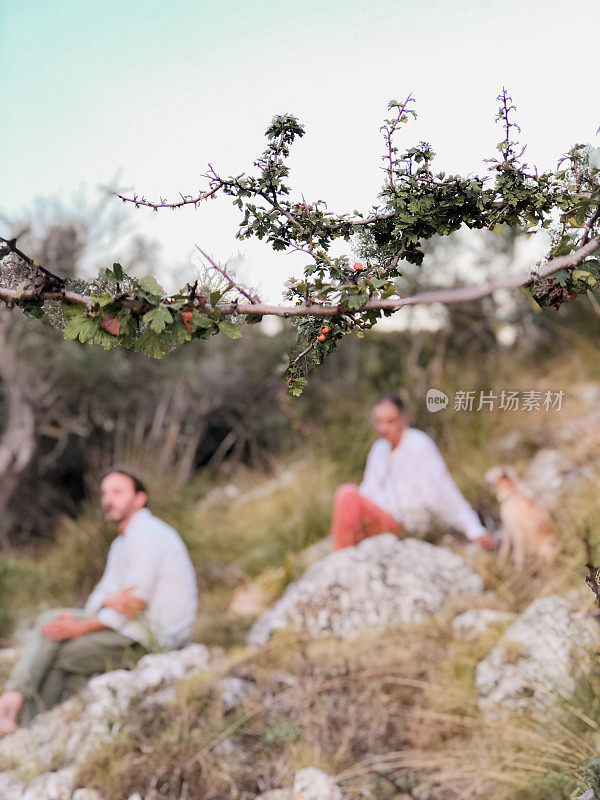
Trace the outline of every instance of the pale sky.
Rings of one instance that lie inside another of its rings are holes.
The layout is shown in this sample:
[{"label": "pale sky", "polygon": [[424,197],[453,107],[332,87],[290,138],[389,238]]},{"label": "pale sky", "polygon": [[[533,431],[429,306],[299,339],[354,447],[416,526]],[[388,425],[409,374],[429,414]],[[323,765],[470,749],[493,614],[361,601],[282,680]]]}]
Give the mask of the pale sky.
[{"label": "pale sky", "polygon": [[[264,132],[274,114],[292,112],[304,123],[308,134],[296,144],[292,159],[292,185],[309,200],[324,199],[334,211],[369,210],[382,184],[380,128],[389,99],[415,95],[420,119],[406,128],[399,145],[428,140],[438,153],[437,168],[462,173],[482,171],[482,159],[493,156],[502,131],[494,124],[498,92],[506,85],[515,102],[528,162],[549,169],[574,142],[599,143],[600,108],[595,91],[600,64],[596,42],[600,21],[598,0],[410,0],[301,2],[256,0],[219,2],[172,0],[0,0],[0,94],[3,114],[0,129],[0,211],[15,217],[38,196],[59,196],[66,202],[83,184],[91,195],[121,170],[120,184],[152,198],[197,192],[208,162],[225,175],[248,170],[264,146]],[[221,261],[241,251],[240,274],[262,289],[263,299],[278,301],[285,278],[301,272],[306,256],[274,254],[264,243],[235,241],[237,215],[225,197],[196,211],[137,211],[133,217],[139,230],[162,243],[165,264],[191,263],[194,242]]]}]

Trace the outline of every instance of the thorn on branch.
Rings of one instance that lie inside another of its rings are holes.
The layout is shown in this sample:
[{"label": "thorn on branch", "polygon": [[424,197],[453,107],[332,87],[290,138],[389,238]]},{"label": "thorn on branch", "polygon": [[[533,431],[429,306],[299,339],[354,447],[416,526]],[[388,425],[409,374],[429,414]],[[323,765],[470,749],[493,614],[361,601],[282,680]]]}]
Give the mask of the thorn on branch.
[{"label": "thorn on branch", "polygon": [[226,267],[218,265],[215,261],[196,244],[195,245],[196,249],[200,252],[203,257],[209,262],[210,266],[229,282],[230,285],[236,289],[252,304],[256,304],[258,301],[246,290],[231,278],[226,269]]},{"label": "thorn on branch", "polygon": [[288,370],[292,369],[297,366],[299,362],[311,352],[316,346],[317,342],[316,339],[311,342],[311,344],[307,347],[300,353],[296,357],[291,363]]}]

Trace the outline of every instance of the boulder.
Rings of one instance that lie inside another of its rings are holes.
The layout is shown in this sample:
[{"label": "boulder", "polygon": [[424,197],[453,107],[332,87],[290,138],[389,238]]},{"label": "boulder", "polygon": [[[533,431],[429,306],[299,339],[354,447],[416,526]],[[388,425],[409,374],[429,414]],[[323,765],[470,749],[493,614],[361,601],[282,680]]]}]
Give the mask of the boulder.
[{"label": "boulder", "polygon": [[18,776],[16,772],[10,771],[0,772],[0,797],[3,800],[20,800],[25,789],[25,782]]},{"label": "boulder", "polygon": [[[192,671],[208,668],[209,652],[203,645],[193,644],[181,650],[143,656],[134,670],[117,670],[93,677],[78,694],[50,710],[35,717],[31,724],[0,740],[0,800],[62,800],[63,795],[71,800],[73,768],[84,761],[87,755],[100,741],[114,738],[123,725],[123,718],[132,700],[145,695],[145,700],[164,705],[172,700],[175,683]],[[34,779],[25,790],[19,771],[23,769],[23,774],[41,768],[47,770]],[[64,768],[56,772],[50,772],[51,767],[58,765]],[[14,772],[1,772],[17,767]],[[9,787],[3,792],[4,783]]]},{"label": "boulder", "polygon": [[392,533],[364,539],[355,547],[346,548],[330,554],[310,567],[302,577],[291,584],[281,598],[255,622],[247,637],[248,644],[264,645],[277,629],[288,628],[314,636],[336,636],[344,638],[367,628],[383,628],[399,623],[417,623],[428,615],[439,612],[452,596],[483,592],[483,580],[456,554],[447,548],[434,546],[423,541],[411,538],[399,540]]},{"label": "boulder", "polygon": [[508,629],[496,647],[476,666],[476,684],[481,710],[493,714],[503,707],[514,709],[542,708],[555,703],[558,697],[568,698],[574,691],[578,672],[589,662],[589,652],[600,647],[600,627],[593,617],[579,610],[574,599],[551,595],[535,601]]},{"label": "boulder", "polygon": [[55,772],[47,772],[37,776],[30,784],[22,796],[22,800],[71,800],[73,791],[74,777],[74,769],[70,768],[66,768]]},{"label": "boulder", "polygon": [[209,657],[207,648],[199,644],[193,644],[183,649],[163,653],[149,654],[141,658],[134,670],[117,670],[99,675],[91,679],[82,693],[82,698],[86,704],[86,714],[87,718],[105,719],[115,715],[124,713],[132,697],[157,690],[167,684],[172,684],[184,677],[186,673],[193,669],[206,669]]}]

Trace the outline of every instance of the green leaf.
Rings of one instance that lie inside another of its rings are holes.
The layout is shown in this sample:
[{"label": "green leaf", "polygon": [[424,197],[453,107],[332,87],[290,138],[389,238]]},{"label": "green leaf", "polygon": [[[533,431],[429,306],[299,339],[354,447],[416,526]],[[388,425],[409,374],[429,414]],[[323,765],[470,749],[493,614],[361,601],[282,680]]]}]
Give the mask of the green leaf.
[{"label": "green leaf", "polygon": [[44,317],[43,301],[37,301],[24,301],[20,306],[21,309],[26,316],[36,319],[40,319]]},{"label": "green leaf", "polygon": [[597,280],[590,271],[579,269],[574,269],[572,273],[573,280],[583,280],[590,285],[593,286],[596,284]]},{"label": "green leaf", "polygon": [[357,294],[349,297],[345,302],[346,306],[350,309],[355,310],[360,310],[364,304],[368,301],[368,295],[364,294]]},{"label": "green leaf", "polygon": [[149,311],[144,315],[143,320],[150,328],[154,333],[161,333],[167,326],[172,324],[173,318],[170,311],[164,306],[157,306],[157,307]]},{"label": "green leaf", "polygon": [[99,326],[98,328],[92,340],[91,340],[94,345],[101,346],[104,350],[109,350],[113,347],[119,344],[119,337],[110,334]]},{"label": "green leaf", "polygon": [[219,330],[226,335],[229,339],[238,339],[242,337],[241,325],[234,323],[229,320],[222,320],[219,324]]},{"label": "green leaf", "polygon": [[591,274],[600,279],[600,261],[596,259],[589,259],[585,261],[581,266],[589,270]]},{"label": "green leaf", "polygon": [[292,381],[289,385],[289,392],[294,396],[300,396],[309,381],[303,377],[298,377]]},{"label": "green leaf", "polygon": [[134,318],[134,317],[129,314],[124,315],[119,317],[121,325],[120,326],[120,331],[119,338],[122,346],[128,349],[132,348],[134,344],[138,331],[138,327]]},{"label": "green leaf", "polygon": [[192,317],[190,321],[190,325],[194,331],[202,329],[207,329],[212,327],[214,323],[212,319],[205,315],[201,314],[196,310],[194,310]]},{"label": "green leaf", "polygon": [[569,281],[570,277],[569,272],[565,269],[561,269],[551,275],[554,280],[558,284],[563,287],[566,287]]},{"label": "green leaf", "polygon": [[572,252],[575,248],[575,244],[571,238],[567,234],[561,238],[559,243],[553,251],[553,255],[556,257],[567,255]]},{"label": "green leaf", "polygon": [[92,298],[95,302],[100,308],[105,308],[113,302],[113,296],[106,292],[99,297],[94,297],[92,294]]},{"label": "green leaf", "polygon": [[174,323],[169,332],[170,334],[170,341],[176,345],[181,345],[192,340],[192,335],[184,323],[179,314],[175,318]]},{"label": "green leaf", "polygon": [[124,274],[122,266],[118,263],[113,263],[113,273],[116,283],[122,283],[124,278]]},{"label": "green leaf", "polygon": [[68,340],[76,340],[84,343],[93,340],[99,329],[99,319],[87,316],[86,312],[79,312],[68,319],[63,332],[64,338]]},{"label": "green leaf", "polygon": [[164,346],[160,335],[149,329],[147,329],[134,344],[134,351],[139,352],[144,351],[149,358],[160,359],[169,351]]},{"label": "green leaf", "polygon": [[28,282],[24,281],[20,283],[16,289],[15,294],[15,298],[19,300],[22,296],[27,283]]},{"label": "green leaf", "polygon": [[146,294],[160,297],[164,295],[164,289],[152,276],[146,276],[139,280],[137,284],[140,290]]}]

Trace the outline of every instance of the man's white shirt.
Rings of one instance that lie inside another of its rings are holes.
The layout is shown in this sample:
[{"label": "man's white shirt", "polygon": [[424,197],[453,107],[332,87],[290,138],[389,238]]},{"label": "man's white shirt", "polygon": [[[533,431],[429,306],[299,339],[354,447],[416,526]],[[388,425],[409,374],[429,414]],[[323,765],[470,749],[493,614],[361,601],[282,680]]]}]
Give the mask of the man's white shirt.
[{"label": "man's white shirt", "polygon": [[[143,508],[134,515],[123,533],[119,534],[111,545],[104,574],[87,601],[84,610],[91,616],[95,616],[106,626],[148,647],[176,648],[190,642],[197,610],[197,588],[195,572],[185,545],[175,530]],[[146,608],[138,618],[131,619],[103,604],[106,596],[132,586],[131,594],[146,601]]]},{"label": "man's white shirt", "polygon": [[425,432],[414,428],[405,428],[399,445],[395,448],[386,439],[378,439],[373,445],[368,455],[363,480],[359,488],[360,493],[389,513],[410,532],[424,532],[432,518],[440,520],[462,532],[468,538],[473,540],[487,533],[477,515],[464,498],[455,484],[435,443]]}]

